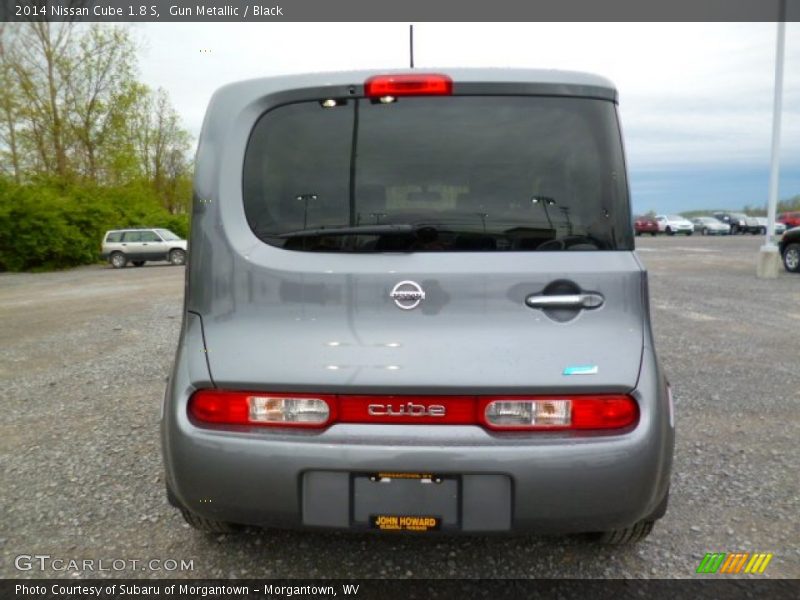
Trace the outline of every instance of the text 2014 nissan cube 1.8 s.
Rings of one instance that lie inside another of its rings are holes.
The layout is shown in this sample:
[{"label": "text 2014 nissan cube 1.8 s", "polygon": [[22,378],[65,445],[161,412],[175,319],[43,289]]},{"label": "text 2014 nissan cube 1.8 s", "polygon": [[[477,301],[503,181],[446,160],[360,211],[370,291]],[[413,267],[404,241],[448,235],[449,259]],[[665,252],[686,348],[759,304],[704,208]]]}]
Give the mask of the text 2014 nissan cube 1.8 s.
[{"label": "text 2014 nissan cube 1.8 s", "polygon": [[626,172],[616,108],[617,94],[610,81],[592,75],[532,70],[455,69],[442,72],[349,72],[266,78],[228,85],[212,96],[199,141],[183,329],[165,400],[162,429],[168,498],[200,530],[229,531],[240,525],[454,533],[523,532],[591,532],[608,544],[642,540],[666,511],[674,437],[672,400],[652,343],[646,271],[635,253]]}]

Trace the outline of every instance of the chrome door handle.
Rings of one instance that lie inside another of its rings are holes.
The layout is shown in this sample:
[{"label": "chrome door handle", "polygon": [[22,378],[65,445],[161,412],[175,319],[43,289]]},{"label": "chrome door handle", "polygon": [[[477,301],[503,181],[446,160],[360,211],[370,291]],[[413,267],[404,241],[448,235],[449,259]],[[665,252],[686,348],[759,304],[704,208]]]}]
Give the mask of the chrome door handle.
[{"label": "chrome door handle", "polygon": [[532,308],[547,309],[590,309],[600,307],[604,302],[603,296],[597,293],[587,293],[556,295],[531,295],[527,297],[525,301],[526,305]]}]

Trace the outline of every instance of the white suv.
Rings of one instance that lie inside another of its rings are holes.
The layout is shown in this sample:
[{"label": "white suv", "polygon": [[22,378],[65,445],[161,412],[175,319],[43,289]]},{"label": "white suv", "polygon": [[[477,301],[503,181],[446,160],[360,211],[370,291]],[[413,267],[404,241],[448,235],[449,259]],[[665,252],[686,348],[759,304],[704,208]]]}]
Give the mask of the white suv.
[{"label": "white suv", "polygon": [[160,261],[167,260],[174,265],[184,265],[186,260],[187,242],[172,232],[166,229],[127,229],[108,231],[104,236],[101,255],[103,259],[107,259],[114,268],[121,268],[126,266],[129,261],[135,266],[140,267],[147,261]]}]

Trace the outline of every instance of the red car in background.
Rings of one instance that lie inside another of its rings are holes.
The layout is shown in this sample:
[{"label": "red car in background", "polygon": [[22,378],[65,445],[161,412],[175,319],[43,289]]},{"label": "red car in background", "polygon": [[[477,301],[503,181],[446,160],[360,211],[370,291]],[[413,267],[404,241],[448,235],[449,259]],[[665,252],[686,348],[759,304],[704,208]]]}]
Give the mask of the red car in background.
[{"label": "red car in background", "polygon": [[787,229],[800,226],[800,211],[793,212],[788,212],[782,213],[777,216],[776,221],[781,222],[785,224]]},{"label": "red car in background", "polygon": [[644,233],[649,233],[654,236],[658,235],[659,229],[657,223],[653,217],[644,216],[635,217],[634,226],[635,234],[638,236]]}]

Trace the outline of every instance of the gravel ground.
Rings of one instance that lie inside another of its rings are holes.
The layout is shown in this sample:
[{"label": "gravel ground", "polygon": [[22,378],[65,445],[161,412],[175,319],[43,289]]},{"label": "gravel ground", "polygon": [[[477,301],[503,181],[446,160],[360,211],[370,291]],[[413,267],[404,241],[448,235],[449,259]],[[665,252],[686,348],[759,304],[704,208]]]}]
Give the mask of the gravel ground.
[{"label": "gravel ground", "polygon": [[[208,536],[191,530],[165,501],[158,433],[159,405],[180,325],[184,269],[160,265],[114,270],[99,265],[53,274],[0,274],[0,401],[3,406],[0,439],[0,576],[279,577],[692,577],[705,551],[774,552],[764,578],[800,577],[800,467],[797,371],[800,319],[800,277],[782,273],[776,281],[755,279],[755,257],[760,237],[710,238],[690,237],[639,240],[640,255],[650,270],[654,326],[660,355],[676,393],[678,435],[669,512],[646,541],[628,549],[597,547],[577,537],[510,537],[427,538],[253,530],[238,536]],[[121,571],[17,571],[13,559],[22,553],[64,559],[102,559]],[[148,570],[129,561],[153,559],[194,561],[191,571]]]}]

